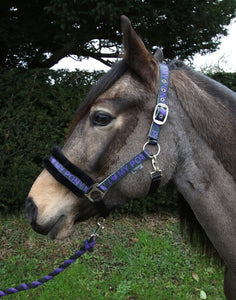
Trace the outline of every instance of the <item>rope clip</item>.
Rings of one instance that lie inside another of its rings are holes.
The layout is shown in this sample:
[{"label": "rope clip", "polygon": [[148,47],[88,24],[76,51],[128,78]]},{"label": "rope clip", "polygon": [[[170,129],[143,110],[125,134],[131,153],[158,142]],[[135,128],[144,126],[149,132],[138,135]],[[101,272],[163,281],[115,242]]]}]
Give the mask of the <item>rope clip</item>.
[{"label": "rope clip", "polygon": [[152,160],[152,165],[154,169],[154,172],[161,171],[158,166],[157,157],[157,155],[153,155]]},{"label": "rope clip", "polygon": [[97,227],[91,236],[91,239],[92,237],[95,241],[99,236],[101,231],[104,230],[105,226],[104,226],[106,219],[103,217],[99,217],[97,220]]}]

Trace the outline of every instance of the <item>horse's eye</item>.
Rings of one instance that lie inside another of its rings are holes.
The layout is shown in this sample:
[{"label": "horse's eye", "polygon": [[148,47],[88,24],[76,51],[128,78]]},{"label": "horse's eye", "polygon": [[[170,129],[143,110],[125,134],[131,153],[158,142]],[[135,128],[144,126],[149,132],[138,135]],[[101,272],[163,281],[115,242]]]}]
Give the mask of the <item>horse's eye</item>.
[{"label": "horse's eye", "polygon": [[95,112],[92,116],[91,120],[93,125],[98,126],[106,126],[111,122],[113,118],[109,113],[105,112]]}]

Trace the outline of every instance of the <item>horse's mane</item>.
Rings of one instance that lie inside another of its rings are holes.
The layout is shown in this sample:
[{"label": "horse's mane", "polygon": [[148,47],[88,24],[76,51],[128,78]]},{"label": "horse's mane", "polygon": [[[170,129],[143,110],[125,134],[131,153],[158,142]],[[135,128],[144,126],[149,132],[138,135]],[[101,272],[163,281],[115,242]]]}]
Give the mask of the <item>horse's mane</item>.
[{"label": "horse's mane", "polygon": [[236,180],[236,126],[236,93],[235,93],[223,85],[204,75],[195,71],[181,62],[175,60],[170,63],[169,67],[172,72],[171,83],[175,89],[179,100],[183,108],[190,118],[196,130],[213,150],[218,158],[222,163],[224,167],[233,177]]},{"label": "horse's mane", "polygon": [[[174,60],[168,64],[172,74],[171,79],[171,84],[175,88],[179,101],[191,120],[194,126],[197,131],[214,151],[226,169],[233,177],[236,180],[236,126],[235,118],[236,108],[236,94],[226,87],[204,75],[193,70],[180,61]],[[202,228],[186,200],[179,193],[179,213],[182,233],[185,232],[189,235],[191,243],[196,246],[200,245],[203,254],[207,254],[207,258],[213,257],[216,263],[223,264],[223,262],[217,253],[211,242]]]}]

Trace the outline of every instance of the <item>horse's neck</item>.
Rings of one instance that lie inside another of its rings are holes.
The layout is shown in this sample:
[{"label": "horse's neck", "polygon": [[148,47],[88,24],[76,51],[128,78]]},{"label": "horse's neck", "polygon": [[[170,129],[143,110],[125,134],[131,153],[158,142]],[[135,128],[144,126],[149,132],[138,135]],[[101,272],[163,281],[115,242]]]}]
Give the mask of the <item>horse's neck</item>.
[{"label": "horse's neck", "polygon": [[176,135],[176,140],[178,152],[178,161],[174,181],[178,189],[192,208],[197,218],[215,247],[225,261],[232,265],[236,274],[236,241],[235,237],[236,227],[235,219],[236,211],[236,188],[235,183],[232,177],[226,170],[213,151],[194,128],[191,121],[185,113],[177,99],[176,100],[172,111],[175,115],[174,128]]}]

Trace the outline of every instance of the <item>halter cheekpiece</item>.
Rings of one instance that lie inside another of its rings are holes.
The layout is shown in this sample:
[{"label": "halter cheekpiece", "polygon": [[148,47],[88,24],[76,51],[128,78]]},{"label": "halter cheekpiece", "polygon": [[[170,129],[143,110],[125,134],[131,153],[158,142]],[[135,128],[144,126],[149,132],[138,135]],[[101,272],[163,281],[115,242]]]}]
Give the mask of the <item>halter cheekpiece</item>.
[{"label": "halter cheekpiece", "polygon": [[[167,65],[159,62],[159,88],[157,100],[157,103],[154,110],[152,123],[148,135],[148,140],[144,145],[142,151],[135,156],[129,161],[102,181],[99,183],[95,183],[93,179],[82,170],[70,162],[64,155],[59,147],[54,147],[52,151],[52,155],[43,160],[45,167],[54,178],[73,192],[78,197],[85,197],[97,205],[101,215],[105,217],[109,214],[109,211],[105,205],[103,200],[105,195],[109,189],[129,173],[133,173],[134,174],[140,170],[144,161],[151,159],[154,170],[150,172],[152,179],[150,190],[151,193],[156,190],[160,183],[162,175],[162,171],[158,168],[157,157],[160,151],[160,147],[158,143],[161,128],[167,119],[168,113],[167,98],[169,79],[169,70]],[[157,154],[150,154],[146,149],[147,145],[157,146]]]}]

